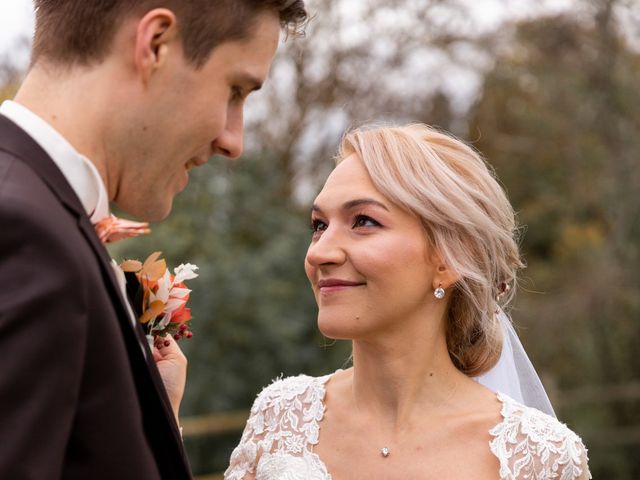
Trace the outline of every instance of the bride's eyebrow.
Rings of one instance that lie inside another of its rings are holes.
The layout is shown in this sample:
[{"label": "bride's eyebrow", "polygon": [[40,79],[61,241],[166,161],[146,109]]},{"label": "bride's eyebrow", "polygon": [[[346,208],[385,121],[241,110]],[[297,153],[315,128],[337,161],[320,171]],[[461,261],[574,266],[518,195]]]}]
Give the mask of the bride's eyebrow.
[{"label": "bride's eyebrow", "polygon": [[370,205],[371,206],[376,206],[388,211],[390,210],[383,203],[373,199],[369,198],[363,198],[361,199],[357,199],[346,202],[343,205],[343,209],[348,210],[358,207]]},{"label": "bride's eyebrow", "polygon": [[[389,210],[386,205],[376,200],[369,198],[363,198],[361,199],[356,199],[345,202],[342,206],[342,210],[350,210],[358,207],[365,206],[376,206],[381,208],[388,212]],[[314,203],[311,208],[312,212],[323,213],[322,209],[316,204]]]}]

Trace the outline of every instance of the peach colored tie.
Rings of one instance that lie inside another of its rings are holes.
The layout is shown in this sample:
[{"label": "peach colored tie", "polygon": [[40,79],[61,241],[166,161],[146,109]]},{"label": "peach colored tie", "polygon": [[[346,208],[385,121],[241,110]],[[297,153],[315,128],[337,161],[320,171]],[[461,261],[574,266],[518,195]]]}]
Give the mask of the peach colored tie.
[{"label": "peach colored tie", "polygon": [[145,222],[136,222],[118,218],[114,215],[110,215],[110,216],[93,224],[100,240],[105,244],[115,242],[123,239],[135,237],[142,235],[149,234],[150,232],[149,224]]}]

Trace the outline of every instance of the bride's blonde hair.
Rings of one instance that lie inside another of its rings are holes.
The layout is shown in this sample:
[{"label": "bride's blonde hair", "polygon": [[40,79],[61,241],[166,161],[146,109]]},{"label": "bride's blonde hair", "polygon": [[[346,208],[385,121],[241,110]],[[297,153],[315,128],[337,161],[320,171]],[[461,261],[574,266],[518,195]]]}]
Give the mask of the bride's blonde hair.
[{"label": "bride's blonde hair", "polygon": [[411,124],[406,126],[392,127],[368,126],[349,131],[344,137],[336,159],[336,164],[354,152],[361,158],[375,186],[388,199],[419,216],[424,226],[428,243],[440,256],[443,262],[460,275],[449,302],[446,332],[449,354],[457,368],[469,376],[476,376],[489,370],[498,360],[502,346],[501,329],[495,313],[500,304],[504,308],[511,299],[515,289],[517,270],[524,267],[517,243],[518,230],[513,209],[491,168],[475,150],[458,139],[423,124]]}]

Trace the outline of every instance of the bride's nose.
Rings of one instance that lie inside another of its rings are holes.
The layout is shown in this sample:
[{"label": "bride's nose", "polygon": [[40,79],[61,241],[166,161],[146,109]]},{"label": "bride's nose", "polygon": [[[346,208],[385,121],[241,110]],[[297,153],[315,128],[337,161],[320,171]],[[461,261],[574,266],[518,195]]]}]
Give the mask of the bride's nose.
[{"label": "bride's nose", "polygon": [[330,227],[327,228],[318,238],[312,241],[307,251],[306,260],[311,266],[316,267],[333,264],[341,264],[345,262],[346,258],[345,244],[338,230],[334,230]]}]

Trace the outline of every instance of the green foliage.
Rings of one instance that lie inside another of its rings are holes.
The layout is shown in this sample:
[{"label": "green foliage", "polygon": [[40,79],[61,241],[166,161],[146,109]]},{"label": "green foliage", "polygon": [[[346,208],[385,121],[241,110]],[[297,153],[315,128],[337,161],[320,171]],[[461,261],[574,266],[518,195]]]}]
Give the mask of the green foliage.
[{"label": "green foliage", "polygon": [[[640,77],[640,56],[625,44],[614,21],[605,9],[587,21],[564,17],[543,18],[517,25],[513,42],[497,60],[494,69],[486,76],[482,94],[474,109],[471,132],[483,132],[475,146],[490,159],[527,229],[522,248],[529,265],[514,315],[532,357],[543,374],[564,390],[585,385],[621,384],[640,377],[637,343],[640,333],[638,292],[640,288],[640,260],[637,247],[640,243],[640,136],[640,104],[637,100],[637,88]],[[614,442],[617,435],[605,433],[608,429],[639,424],[640,404],[593,404],[588,408],[565,405],[559,414],[590,443],[593,478],[639,479],[640,462]]]},{"label": "green foliage", "polygon": [[[318,374],[330,372],[341,366],[348,356],[348,345],[340,344],[326,349],[328,342],[317,331],[315,302],[304,273],[303,262],[310,235],[308,209],[296,205],[283,193],[286,181],[284,173],[274,168],[276,162],[268,154],[245,159],[235,164],[215,159],[205,166],[193,171],[190,187],[177,198],[172,215],[162,223],[152,226],[153,233],[149,236],[116,244],[110,249],[115,259],[135,258],[143,259],[154,250],[162,250],[170,267],[187,262],[198,264],[200,277],[190,282],[194,338],[180,342],[189,358],[189,374],[187,390],[182,410],[183,415],[201,414],[248,407],[262,387],[279,375]],[[195,472],[208,472],[225,469],[232,445],[238,441],[238,435],[212,442],[189,441],[188,445]]]},{"label": "green foliage", "polygon": [[[640,378],[640,358],[636,344],[640,336],[640,127],[640,56],[624,40],[612,12],[639,11],[628,0],[576,0],[569,16],[537,18],[478,37],[461,32],[455,17],[442,16],[442,10],[466,2],[399,2],[409,24],[373,21],[389,7],[387,0],[370,1],[362,36],[343,43],[341,34],[359,21],[343,17],[337,1],[321,0],[308,39],[289,43],[274,65],[273,76],[261,95],[268,100],[253,118],[252,144],[269,146],[269,153],[253,153],[238,163],[215,160],[193,172],[191,185],[177,200],[171,217],[153,228],[153,235],[112,246],[114,259],[141,258],[161,249],[171,267],[187,261],[199,265],[201,278],[191,281],[194,339],[181,342],[189,358],[189,378],[182,412],[184,416],[248,407],[259,390],[277,375],[322,374],[340,367],[349,355],[348,343],[328,347],[316,328],[316,308],[302,266],[309,239],[308,210],[289,199],[301,188],[298,179],[311,184],[326,174],[328,164],[317,160],[331,157],[343,126],[377,118],[432,122],[448,129],[465,123],[441,89],[458,81],[433,82],[434,74],[417,63],[442,56],[443,67],[461,52],[459,66],[484,65],[473,58],[478,49],[494,60],[494,68],[485,75],[480,97],[470,113],[469,135],[491,161],[527,229],[522,246],[528,265],[513,316],[531,356],[548,385],[562,392],[590,385],[623,384]],[[595,403],[586,398],[579,404],[562,404],[559,416],[586,439],[594,478],[640,479],[637,445],[619,445],[611,429],[639,425],[639,402]],[[187,439],[187,447],[196,474],[224,470],[238,434],[210,441]],[[0,100],[14,96],[18,77],[12,69],[0,66]]]},{"label": "green foliage", "polygon": [[17,87],[16,84],[8,83],[2,83],[0,86],[0,104],[5,100],[12,99],[17,91]]},{"label": "green foliage", "polygon": [[202,413],[248,406],[259,389],[281,373],[286,375],[319,372],[338,367],[346,355],[322,348],[326,341],[317,333],[315,302],[304,273],[303,262],[310,235],[308,225],[308,210],[301,208],[279,193],[283,186],[283,176],[272,168],[273,159],[264,156],[246,159],[235,165],[216,159],[206,166],[192,172],[191,186],[177,199],[172,215],[162,223],[152,226],[153,232],[149,237],[128,241],[111,248],[115,258],[142,258],[159,248],[173,267],[185,261],[199,265],[200,278],[190,281],[194,339],[182,343],[190,359],[190,375],[185,407],[185,413]]}]

